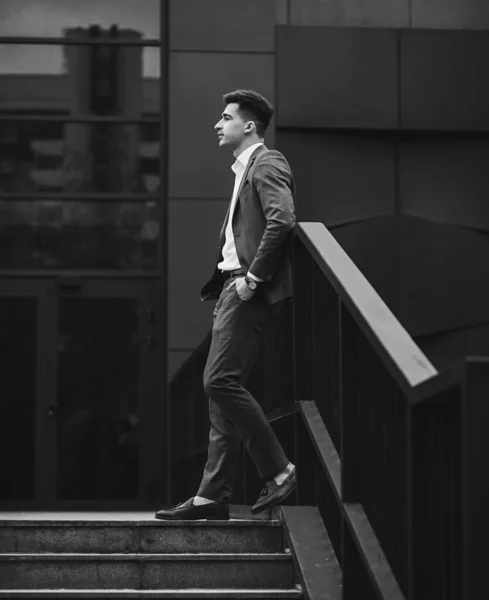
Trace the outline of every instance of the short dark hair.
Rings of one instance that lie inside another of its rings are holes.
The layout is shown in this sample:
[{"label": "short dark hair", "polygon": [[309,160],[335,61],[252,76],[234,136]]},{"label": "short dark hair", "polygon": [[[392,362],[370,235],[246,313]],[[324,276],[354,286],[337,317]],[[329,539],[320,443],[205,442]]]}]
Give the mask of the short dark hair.
[{"label": "short dark hair", "polygon": [[225,104],[236,103],[239,105],[239,111],[247,118],[255,122],[257,134],[263,137],[273,115],[274,111],[273,107],[267,99],[258,93],[252,90],[247,90],[239,89],[232,92],[224,94],[223,99]]}]

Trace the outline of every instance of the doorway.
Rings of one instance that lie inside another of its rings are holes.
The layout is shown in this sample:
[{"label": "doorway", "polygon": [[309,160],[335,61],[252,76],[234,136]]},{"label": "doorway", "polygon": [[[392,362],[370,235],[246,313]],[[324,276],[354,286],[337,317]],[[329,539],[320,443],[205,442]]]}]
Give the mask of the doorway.
[{"label": "doorway", "polygon": [[0,468],[1,474],[0,500],[4,508],[59,510],[102,509],[112,510],[148,506],[161,501],[165,494],[165,382],[163,376],[166,347],[158,325],[163,316],[158,280],[104,280],[70,275],[48,280],[1,280],[0,285],[1,360],[0,377],[3,383],[2,416],[0,423]]}]

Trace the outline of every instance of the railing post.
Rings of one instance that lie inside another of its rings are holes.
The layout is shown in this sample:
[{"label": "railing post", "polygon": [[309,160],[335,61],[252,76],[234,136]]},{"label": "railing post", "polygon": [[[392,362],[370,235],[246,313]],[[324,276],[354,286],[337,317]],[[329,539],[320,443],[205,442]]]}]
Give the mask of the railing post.
[{"label": "railing post", "polygon": [[339,298],[338,301],[339,351],[339,384],[341,415],[341,440],[342,498],[343,502],[359,502],[358,475],[358,403],[357,384],[355,375],[358,371],[357,365],[358,355],[356,347],[356,337],[355,324],[351,316]]},{"label": "railing post", "polygon": [[293,357],[294,379],[294,392],[295,402],[312,398],[312,382],[308,381],[307,372],[308,361],[311,359],[308,342],[311,333],[309,329],[309,312],[313,309],[307,303],[307,290],[309,286],[306,253],[299,238],[294,235],[292,244],[293,280]]},{"label": "railing post", "polygon": [[489,358],[484,358],[466,358],[464,388],[462,400],[462,482],[463,504],[463,526],[464,546],[463,550],[464,600],[477,600],[481,598],[489,598],[489,580],[487,572],[487,562],[489,538]]},{"label": "railing post", "polygon": [[295,456],[297,472],[297,503],[300,505],[316,505],[316,485],[315,460],[314,451],[300,410],[297,410],[294,416],[295,434]]},{"label": "railing post", "polygon": [[[358,401],[355,377],[357,370],[357,353],[355,345],[355,325],[350,314],[338,297],[338,319],[339,389],[341,416],[341,447],[340,451],[341,461],[341,497],[343,503],[355,503],[359,501],[358,468]],[[351,538],[344,514],[342,514],[342,540],[341,563],[343,578],[343,596],[345,600],[353,600],[357,597],[359,589],[358,582],[362,569],[359,563],[358,555]]]}]

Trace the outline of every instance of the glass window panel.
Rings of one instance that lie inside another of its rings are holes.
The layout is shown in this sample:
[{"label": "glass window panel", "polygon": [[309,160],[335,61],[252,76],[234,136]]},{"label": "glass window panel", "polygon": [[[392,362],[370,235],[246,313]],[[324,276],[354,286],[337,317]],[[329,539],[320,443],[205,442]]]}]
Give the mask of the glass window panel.
[{"label": "glass window panel", "polygon": [[0,500],[28,500],[34,497],[35,455],[34,445],[35,441],[36,379],[37,361],[36,356],[37,340],[37,303],[35,298],[10,296],[0,298],[0,354],[2,358],[0,362],[0,378],[2,389],[0,399],[2,415],[0,421]]},{"label": "glass window panel", "polygon": [[100,114],[103,108],[105,113],[138,118],[145,114],[157,114],[160,110],[160,51],[158,47],[123,46],[41,45],[0,44],[0,111],[39,113],[43,114],[58,113],[75,115]]},{"label": "glass window panel", "polygon": [[158,122],[145,124],[77,123],[54,121],[16,121],[14,116],[11,121],[0,121],[0,194],[5,193],[121,193],[144,194],[158,193],[160,182],[160,126]]},{"label": "glass window panel", "polygon": [[138,491],[138,456],[139,434],[138,397],[139,369],[138,300],[133,298],[74,297],[61,297],[60,302],[58,348],[58,391],[57,492],[59,500],[91,500],[136,499]]},{"label": "glass window panel", "polygon": [[0,269],[61,269],[142,270],[158,268],[158,242],[160,234],[158,202],[96,202],[47,200],[17,201],[0,201]]},{"label": "glass window panel", "polygon": [[94,23],[107,28],[114,24],[121,28],[128,28],[136,30],[145,38],[158,38],[160,34],[160,25],[159,12],[160,0],[90,0],[84,3],[77,0],[1,0],[0,5],[0,36],[11,36],[61,37],[66,28],[85,27]]}]

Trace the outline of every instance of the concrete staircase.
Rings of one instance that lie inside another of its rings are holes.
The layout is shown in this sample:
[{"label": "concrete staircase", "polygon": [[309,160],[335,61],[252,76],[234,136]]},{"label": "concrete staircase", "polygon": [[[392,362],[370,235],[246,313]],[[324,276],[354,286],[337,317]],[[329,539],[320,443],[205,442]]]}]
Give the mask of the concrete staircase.
[{"label": "concrete staircase", "polygon": [[152,514],[142,513],[20,513],[0,514],[0,598],[150,598],[303,598],[290,553],[285,546],[281,522],[274,516],[270,519],[256,519],[239,512],[229,521],[193,521],[165,522],[155,520]]}]

